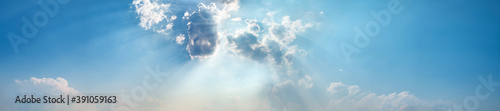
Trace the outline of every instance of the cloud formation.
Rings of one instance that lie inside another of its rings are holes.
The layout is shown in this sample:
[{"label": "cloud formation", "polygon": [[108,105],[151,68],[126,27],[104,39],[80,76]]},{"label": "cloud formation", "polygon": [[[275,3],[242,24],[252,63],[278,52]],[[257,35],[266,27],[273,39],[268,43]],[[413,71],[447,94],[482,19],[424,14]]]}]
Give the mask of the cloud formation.
[{"label": "cloud formation", "polygon": [[188,40],[186,48],[187,52],[188,51],[191,58],[205,58],[211,55],[215,52],[215,48],[217,47],[218,36],[217,29],[217,25],[215,22],[214,14],[215,16],[217,13],[217,9],[215,5],[215,4],[206,5],[202,3],[198,6],[199,10],[195,12],[194,12],[187,17],[189,21],[187,24],[188,26]]},{"label": "cloud formation", "polygon": [[[298,53],[305,52],[294,44],[297,34],[304,32],[308,29],[315,26],[315,23],[305,22],[300,19],[293,19],[289,16],[284,16],[275,21],[274,18],[276,12],[269,12],[264,20],[250,19],[235,16],[231,19],[231,12],[236,12],[239,8],[239,0],[219,0],[215,3],[210,3],[206,5],[203,3],[198,4],[194,11],[186,9],[181,12],[175,12],[183,15],[181,22],[176,22],[172,24],[176,26],[185,25],[187,29],[180,29],[175,34],[174,40],[178,44],[185,45],[191,59],[201,58],[199,59],[211,58],[220,49],[235,55],[246,60],[258,61],[257,63],[271,66],[274,70],[273,74],[268,74],[277,77],[271,83],[263,92],[266,93],[264,103],[268,104],[274,110],[324,110],[328,111],[335,110],[364,111],[394,111],[445,110],[448,105],[443,102],[431,102],[423,101],[406,91],[395,93],[378,95],[370,92],[363,92],[359,86],[355,85],[346,85],[341,82],[333,82],[326,89],[325,96],[332,95],[326,103],[319,103],[319,105],[315,105],[307,103],[310,98],[307,96],[309,90],[317,89],[318,85],[314,84],[315,76],[301,71],[299,67],[293,65],[293,57]],[[154,8],[143,9],[141,12],[146,19],[144,23],[139,23],[143,27],[151,27],[147,24],[159,24],[162,20],[169,24],[173,20],[172,17],[164,14],[168,12],[171,5],[149,5]],[[228,32],[220,25],[226,22],[245,23],[247,27],[242,27],[234,32]],[[226,110],[241,109],[243,106],[232,106],[224,103],[221,107],[210,108],[213,109],[222,109]],[[231,102],[242,102],[242,96],[232,95],[225,98]],[[184,110],[183,103],[172,103],[177,109]],[[203,101],[209,103],[215,101],[220,101],[220,98],[211,98],[211,96],[207,96],[208,100],[214,101]],[[136,2],[146,4],[145,0],[134,0],[134,5]],[[156,13],[146,13],[142,11],[144,10],[151,11],[156,11]],[[254,106],[244,106],[247,110]],[[232,109],[221,108],[226,106]],[[162,10],[155,8],[157,7],[162,8]],[[325,91],[323,87],[320,91]],[[166,26],[164,29],[169,30]]]},{"label": "cloud formation", "polygon": [[[306,108],[307,106],[301,99],[291,98],[289,96],[299,96],[297,90],[301,89],[310,89],[314,87],[313,78],[312,76],[301,72],[300,69],[293,66],[293,60],[294,56],[300,49],[293,43],[296,37],[296,34],[303,32],[308,28],[314,26],[309,23],[303,23],[302,20],[290,20],[290,16],[285,16],[276,22],[272,19],[272,15],[271,15],[260,22],[255,19],[246,19],[242,21],[246,24],[246,27],[235,32],[235,33],[227,35],[227,48],[236,55],[256,61],[263,64],[267,64],[273,67],[276,71],[275,75],[280,78],[271,85],[269,90],[266,90],[267,96],[273,107],[282,110],[298,110]],[[239,21],[238,19],[231,21]]]},{"label": "cloud formation", "polygon": [[[207,58],[214,53],[218,44],[219,37],[217,27],[220,22],[232,16],[230,13],[239,10],[239,0],[220,0],[216,3],[210,3],[207,5],[200,3],[195,7],[183,7],[184,9],[180,9],[183,12],[174,12],[169,8],[174,8],[173,6],[178,6],[174,3],[163,3],[158,0],[134,0],[133,3],[136,12],[140,21],[139,25],[145,29],[168,35],[168,34],[173,33],[178,36],[172,37],[177,44],[183,45],[186,43],[185,47],[191,59],[200,58]],[[176,21],[178,13],[183,13],[182,20]],[[187,25],[187,27],[180,26],[173,32],[172,27],[180,25]],[[218,8],[216,4],[222,5],[222,8]],[[191,11],[191,9],[196,9],[195,11]]]},{"label": "cloud formation", "polygon": [[[255,19],[247,19],[243,21],[248,25],[245,30],[239,31],[232,35],[227,36],[230,49],[237,54],[242,56],[247,57],[260,62],[265,62],[272,63],[278,65],[292,65],[291,59],[293,55],[297,50],[295,45],[290,43],[296,39],[295,34],[298,33],[304,32],[307,28],[312,27],[312,24],[303,24],[301,20],[291,21],[289,15],[282,18],[281,23],[277,23],[273,21],[265,20],[261,24]],[[267,25],[264,27],[271,27],[266,30],[261,30],[261,26],[259,24]]]},{"label": "cloud formation", "polygon": [[188,39],[186,49],[189,53],[189,55],[192,59],[197,58],[207,58],[211,56],[215,52],[217,47],[219,43],[219,38],[218,24],[230,17],[232,17],[230,13],[239,9],[239,0],[221,0],[220,3],[222,5],[222,9],[217,8],[216,3],[210,3],[208,6],[203,3],[198,4],[198,10],[194,12],[190,13],[185,11],[183,19],[190,21],[187,23],[188,27],[187,31]]},{"label": "cloud formation", "polygon": [[15,80],[16,84],[20,85],[19,92],[37,92],[41,93],[60,94],[79,94],[79,92],[73,88],[68,86],[68,82],[64,79],[59,77],[55,79],[49,78],[44,78],[38,79],[40,78],[31,77],[29,81],[27,80],[22,81],[18,80]]},{"label": "cloud formation", "polygon": [[331,93],[332,93],[336,94],[335,93],[343,91],[345,89],[346,85],[340,82],[333,82],[329,84],[331,85],[325,90]]},{"label": "cloud formation", "polygon": [[234,37],[232,35],[228,36],[228,40],[231,45],[233,45],[233,52],[240,54],[243,56],[247,57],[260,62],[264,61],[268,55],[269,51],[266,46],[264,46],[254,33],[245,32],[240,34],[239,34]]},{"label": "cloud formation", "polygon": [[353,111],[445,111],[451,108],[451,104],[442,101],[432,102],[424,101],[419,99],[415,96],[407,91],[405,91],[398,93],[395,92],[390,94],[382,95],[377,95],[376,93],[366,92],[360,92],[359,86],[355,85],[346,85],[340,82],[332,82],[329,87],[326,88],[327,92],[328,92],[338,97],[337,98],[333,97],[328,104],[324,110],[337,110],[342,111],[346,110]]},{"label": "cloud formation", "polygon": [[305,75],[305,77],[300,79],[299,81],[298,81],[300,86],[307,88],[309,88],[313,87],[314,83],[312,83],[312,77],[308,76],[310,75]]},{"label": "cloud formation", "polygon": [[166,3],[162,3],[158,0],[135,0],[131,3],[134,5],[136,14],[138,14],[138,19],[139,17],[140,21],[139,25],[145,29],[148,30],[152,30],[159,33],[167,34],[167,31],[172,30],[173,25],[174,27],[173,21],[178,18],[177,17],[177,16],[172,14],[172,12],[169,8],[171,7],[171,4]]}]

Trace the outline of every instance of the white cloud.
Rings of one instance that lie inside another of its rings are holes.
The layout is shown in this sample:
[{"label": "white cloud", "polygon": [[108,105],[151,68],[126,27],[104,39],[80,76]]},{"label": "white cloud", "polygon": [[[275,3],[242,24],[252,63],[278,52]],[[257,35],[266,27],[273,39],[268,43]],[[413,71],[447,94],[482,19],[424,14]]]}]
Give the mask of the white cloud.
[{"label": "white cloud", "polygon": [[176,38],[176,43],[179,44],[183,44],[185,39],[185,35],[183,34],[179,34]]},{"label": "white cloud", "polygon": [[282,22],[280,24],[273,22],[271,22],[269,23],[271,27],[270,26],[269,32],[271,35],[271,39],[272,39],[280,43],[280,44],[287,45],[295,40],[296,36],[296,33],[304,32],[307,28],[309,28],[313,26],[313,24],[309,23],[302,23],[302,20],[298,20],[292,21],[290,20],[290,16],[286,16],[282,18]]},{"label": "white cloud", "polygon": [[231,12],[236,12],[239,8],[239,0],[221,0],[222,9],[217,8],[216,3],[211,3],[207,5],[203,3],[198,4],[198,10],[194,12],[190,13],[185,11],[183,19],[190,21],[187,23],[188,27],[187,32],[188,40],[186,48],[188,52],[191,59],[198,58],[202,59],[207,58],[211,56],[216,52],[217,48],[216,48],[219,44],[219,35],[218,26],[222,21],[227,19],[227,18],[231,17]]},{"label": "white cloud", "polygon": [[68,82],[64,79],[59,77],[55,79],[49,78],[43,78],[39,79],[39,78],[32,77],[29,81],[27,80],[22,81],[16,80],[15,81],[17,84],[21,86],[19,90],[21,91],[19,92],[24,92],[28,93],[33,92],[43,93],[60,94],[79,94],[79,92],[73,88],[68,86]]},{"label": "white cloud", "polygon": [[236,17],[231,19],[233,21],[238,21],[236,22],[242,21],[242,18],[240,17]]},{"label": "white cloud", "polygon": [[[132,4],[133,4],[136,10],[135,11],[138,15],[140,21],[139,25],[145,29],[147,30],[151,29],[159,33],[164,33],[164,34],[168,33],[165,31],[171,30],[173,26],[172,21],[178,18],[174,15],[167,15],[171,13],[172,13],[169,9],[171,6],[171,4],[165,3],[161,3],[157,0],[134,0]],[[159,24],[163,21],[165,21],[167,25],[163,25]]]},{"label": "white cloud", "polygon": [[[284,68],[290,67],[291,64],[293,64],[291,59],[298,50],[296,45],[291,44],[296,38],[295,34],[303,32],[308,28],[314,26],[309,23],[304,23],[300,20],[291,21],[289,15],[282,18],[282,23],[277,23],[273,20],[268,22],[267,18],[262,22],[264,26],[260,26],[261,22],[260,24],[256,19],[247,19],[243,21],[247,24],[247,28],[242,31],[240,30],[235,32],[235,34],[228,36],[229,48],[233,50],[236,54],[241,55],[245,57],[249,57],[260,62],[266,62],[277,65],[277,67]],[[268,27],[270,28],[261,31],[261,27]],[[303,49],[301,53],[307,53]]]},{"label": "white cloud", "polygon": [[[186,12],[178,12],[180,13],[184,13],[181,20],[174,22],[177,18],[176,13],[171,10],[175,6],[180,6],[174,2],[170,3],[164,3],[158,0],[134,0],[133,3],[136,12],[141,21],[139,25],[147,30],[152,30],[159,33],[166,34],[173,33],[176,35],[184,34],[184,36],[173,36],[177,44],[184,44],[184,39],[187,39],[186,49],[191,59],[200,58],[208,58],[216,52],[216,47],[218,46],[219,38],[217,26],[224,20],[231,16],[230,12],[236,12],[239,8],[239,0],[222,0],[216,3],[210,3],[207,5],[200,3],[195,7],[181,7],[185,9],[176,9],[180,7],[175,7],[176,10],[181,10]],[[174,27],[180,25],[187,25],[187,29],[183,26],[178,26],[181,28],[173,30]],[[217,8],[216,4],[222,5],[222,8]]]},{"label": "white cloud", "polygon": [[[276,12],[268,12],[268,17],[260,22],[256,19],[247,19],[243,21],[248,25],[233,33],[222,35],[220,29],[225,30],[218,26],[230,17],[232,12],[236,12],[239,8],[239,0],[219,0],[220,3],[211,3],[207,5],[200,3],[195,11],[183,11],[179,14],[185,13],[182,19],[183,25],[187,25],[187,29],[179,29],[182,33],[176,34],[175,40],[177,44],[182,44],[187,43],[186,48],[191,58],[206,58],[213,57],[218,49],[229,50],[238,57],[242,57],[272,66],[276,72],[274,80],[267,89],[268,98],[265,98],[266,103],[259,100],[254,100],[246,96],[237,94],[221,95],[214,97],[211,95],[205,95],[197,97],[192,97],[188,99],[180,97],[174,99],[184,101],[167,101],[169,108],[180,110],[200,110],[197,108],[202,108],[205,110],[232,110],[240,108],[251,109],[257,107],[255,106],[240,104],[243,103],[247,104],[251,100],[250,104],[257,105],[265,104],[274,108],[284,110],[306,110],[309,106],[300,102],[308,97],[303,97],[306,91],[298,91],[297,89],[301,87],[308,89],[313,89],[313,78],[309,75],[305,75],[301,72],[296,70],[293,65],[292,59],[297,50],[302,50],[292,43],[296,40],[296,34],[303,32],[316,25],[304,21],[300,19],[292,20],[290,16],[285,16],[281,18],[280,22],[275,22],[273,18]],[[416,97],[408,92],[393,93],[385,95],[379,95],[369,92],[362,92],[359,86],[355,85],[346,85],[340,82],[332,82],[326,91],[338,98],[332,98],[328,101],[323,101],[321,108],[325,110],[374,111],[384,111],[413,110],[430,109],[435,110],[435,105],[440,103],[430,103],[420,100]],[[165,22],[157,32],[165,32],[172,29],[175,24],[171,22],[178,17],[172,16],[168,17],[166,13],[170,13],[169,7],[174,5],[160,3],[156,0],[134,0],[134,4],[137,9],[137,13],[141,16],[141,21],[140,25],[146,29],[156,29],[153,25]],[[222,106],[205,106],[214,102],[218,104],[225,104]],[[242,17],[234,17],[230,21],[242,21]],[[221,40],[227,40],[226,44],[219,48]],[[194,92],[184,96],[189,98]],[[225,102],[232,103],[228,106]],[[206,62],[211,65],[217,64]],[[344,69],[337,69],[342,72]],[[190,107],[194,109],[185,109]],[[150,8],[143,8],[147,6]]]},{"label": "white cloud", "polygon": [[191,14],[187,11],[183,14],[185,15],[181,18],[184,20],[190,19],[188,18],[193,14]]},{"label": "white cloud", "polygon": [[328,92],[335,93],[342,91],[345,89],[346,85],[340,82],[334,82],[330,83],[330,86],[326,89]]},{"label": "white cloud", "polygon": [[327,89],[328,92],[335,94],[339,94],[339,92],[348,93],[348,95],[341,95],[341,99],[331,99],[327,106],[324,110],[337,110],[344,111],[342,110],[357,111],[444,111],[450,108],[451,104],[442,101],[432,102],[424,101],[419,99],[415,96],[406,91],[398,93],[395,92],[390,94],[384,95],[377,95],[376,93],[366,92],[360,92],[359,86],[355,85],[346,85],[340,82],[333,82]]},{"label": "white cloud", "polygon": [[[295,92],[300,88],[313,89],[314,84],[313,79],[310,75],[306,75],[296,68],[294,68],[292,60],[294,58],[296,51],[299,51],[296,45],[291,43],[296,39],[295,34],[303,32],[312,25],[304,23],[300,20],[291,21],[289,17],[284,17],[281,23],[275,23],[271,16],[260,22],[256,19],[246,19],[243,21],[247,24],[246,28],[240,29],[233,34],[228,34],[226,48],[230,49],[236,55],[269,65],[275,69],[277,78],[273,83],[272,87],[267,90],[268,97],[270,102],[273,103],[273,107],[285,110],[294,110],[307,109],[308,105],[298,103],[302,102],[294,98],[289,98],[289,96],[302,96],[297,94],[301,91]],[[307,53],[304,49],[301,53]],[[300,75],[304,77],[297,77]]]},{"label": "white cloud", "polygon": [[222,0],[223,5],[224,5],[222,10],[219,11],[218,18],[220,20],[226,19],[232,16],[231,15],[230,13],[233,12],[238,11],[239,7],[240,8],[239,4],[239,0]]},{"label": "white cloud", "polygon": [[[308,28],[313,26],[308,23],[302,23],[302,20],[291,21],[288,15],[283,18],[281,23],[277,23],[273,20],[269,21],[268,19],[272,19],[272,16],[268,16],[271,18],[266,18],[261,24],[255,19],[247,19],[243,21],[247,24],[247,29],[242,32],[236,32],[236,34],[228,36],[229,43],[234,43],[237,47],[235,48],[242,48],[238,46],[250,46],[253,48],[246,48],[254,51],[239,51],[242,52],[253,52],[251,53],[237,53],[248,57],[249,56],[253,59],[259,61],[265,60],[269,63],[277,65],[277,67],[282,68],[290,68],[293,63],[291,59],[292,59],[297,50],[301,50],[296,47],[296,45],[290,43],[296,39],[296,35],[294,34],[304,32]],[[242,41],[244,42],[233,41],[236,39],[240,39],[241,38],[246,38],[255,42]],[[261,27],[269,27],[268,29],[262,30]],[[293,72],[295,71],[287,71],[283,73]],[[257,54],[258,60],[254,56]],[[302,53],[308,53],[303,50]],[[249,44],[247,45],[239,45],[241,44]],[[266,26],[259,26],[264,25]]]},{"label": "white cloud", "polygon": [[260,31],[260,27],[257,23],[257,20],[255,19],[247,19],[243,21],[247,24],[247,31],[254,34],[258,34]]},{"label": "white cloud", "polygon": [[305,75],[305,77],[300,79],[299,81],[299,85],[304,87],[306,88],[310,88],[315,84],[312,83],[312,79],[309,75]]},{"label": "white cloud", "polygon": [[237,54],[250,58],[253,60],[261,62],[265,62],[267,59],[269,55],[269,51],[266,46],[265,47],[255,34],[245,32],[239,34],[235,36],[230,35],[228,38],[228,42],[229,44],[230,50]]}]

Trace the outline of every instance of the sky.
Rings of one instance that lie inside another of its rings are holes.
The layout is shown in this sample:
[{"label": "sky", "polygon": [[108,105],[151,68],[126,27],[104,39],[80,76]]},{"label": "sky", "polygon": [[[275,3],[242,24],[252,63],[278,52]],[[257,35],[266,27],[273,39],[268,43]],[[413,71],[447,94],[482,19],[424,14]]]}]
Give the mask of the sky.
[{"label": "sky", "polygon": [[[123,111],[146,110],[225,111],[229,110],[290,111],[491,111],[499,110],[500,64],[500,2],[493,0],[297,0],[87,0],[83,1],[69,0],[15,0],[2,2],[0,9],[0,109],[5,110],[88,110]],[[118,96],[118,103],[80,104],[29,104],[14,103],[16,97],[24,95]]]}]

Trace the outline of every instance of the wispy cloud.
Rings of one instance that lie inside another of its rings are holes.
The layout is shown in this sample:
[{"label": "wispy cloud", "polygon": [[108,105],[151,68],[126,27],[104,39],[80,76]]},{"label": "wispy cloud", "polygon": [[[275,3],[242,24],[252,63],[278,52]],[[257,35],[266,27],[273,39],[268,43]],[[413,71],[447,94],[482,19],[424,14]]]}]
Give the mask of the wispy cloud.
[{"label": "wispy cloud", "polygon": [[38,78],[32,77],[28,80],[24,80],[20,81],[21,80],[15,80],[16,84],[20,85],[19,90],[21,92],[28,92],[26,93],[33,92],[37,92],[41,94],[45,93],[54,94],[80,94],[78,91],[73,88],[68,86],[68,81],[67,81],[64,79],[59,77],[55,79],[51,78]]},{"label": "wispy cloud", "polygon": [[131,3],[134,5],[135,11],[138,15],[138,17],[140,21],[139,25],[145,29],[148,30],[152,30],[156,32],[161,33],[167,34],[169,32],[166,32],[172,30],[174,20],[177,19],[177,16],[172,14],[172,12],[169,8],[171,7],[171,4],[167,3],[162,3],[158,0],[135,0]]},{"label": "wispy cloud", "polygon": [[[59,77],[55,79],[51,78],[38,78],[32,77],[28,80],[15,80],[17,87],[18,94],[33,95],[38,97],[49,96],[57,96],[61,95],[66,96],[66,95],[77,96],[86,96],[74,88],[69,86],[68,81],[63,78]],[[26,104],[15,104],[15,110],[42,110],[46,111],[61,110],[66,110],[89,111],[98,111],[96,104],[72,104],[71,106],[64,104],[52,104],[48,105],[46,104],[42,104],[32,105],[26,106]],[[67,103],[69,99],[65,97]],[[20,96],[22,95],[17,95]]]}]

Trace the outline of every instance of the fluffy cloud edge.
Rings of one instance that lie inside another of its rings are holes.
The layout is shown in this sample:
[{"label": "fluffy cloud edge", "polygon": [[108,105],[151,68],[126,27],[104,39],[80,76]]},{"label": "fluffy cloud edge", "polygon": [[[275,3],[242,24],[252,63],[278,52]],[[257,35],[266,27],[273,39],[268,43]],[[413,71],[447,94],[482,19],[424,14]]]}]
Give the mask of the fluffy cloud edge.
[{"label": "fluffy cloud edge", "polygon": [[41,89],[35,92],[53,93],[72,94],[80,94],[80,92],[73,88],[68,86],[68,81],[63,78],[59,77],[55,78],[57,79],[49,78],[39,78],[31,77],[28,82],[28,80],[19,81],[21,80],[14,80],[16,84],[21,86],[22,87],[28,87],[28,89],[22,89],[19,91],[24,92],[33,92],[37,89]]},{"label": "fluffy cloud edge", "polygon": [[[32,77],[28,80],[14,80],[17,86],[16,88],[19,94],[33,95],[40,96],[65,95],[76,96],[86,96],[74,88],[69,86],[69,82],[65,79],[60,77],[54,78],[56,79],[50,78],[40,78]],[[74,104],[70,105],[62,104],[55,104],[51,105],[41,104],[26,106],[23,104],[14,104],[12,109],[21,110],[34,110],[32,109],[47,111],[60,110],[64,110],[87,111],[94,111],[98,110],[98,106],[95,104]]]},{"label": "fluffy cloud edge", "polygon": [[[135,0],[131,3],[136,10],[135,11],[140,21],[139,25],[145,29],[146,30],[152,30],[159,33],[165,34],[169,33],[166,31],[172,30],[174,20],[177,19],[177,16],[172,14],[168,14],[173,12],[168,8],[170,8],[172,4],[166,3],[161,3],[160,1],[156,0]],[[157,25],[161,22],[166,22],[166,25]]]}]

